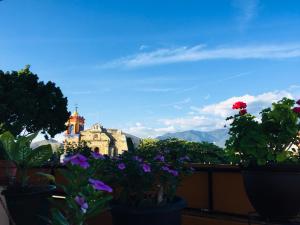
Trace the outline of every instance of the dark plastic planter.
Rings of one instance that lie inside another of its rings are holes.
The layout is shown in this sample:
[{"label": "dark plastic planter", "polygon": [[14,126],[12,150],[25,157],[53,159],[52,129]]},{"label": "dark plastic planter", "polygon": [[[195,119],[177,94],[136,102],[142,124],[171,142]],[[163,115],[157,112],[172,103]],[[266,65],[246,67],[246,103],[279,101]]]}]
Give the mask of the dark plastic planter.
[{"label": "dark plastic planter", "polygon": [[248,197],[252,205],[260,216],[271,221],[288,221],[293,218],[296,217],[300,210],[300,166],[282,166],[260,167],[253,169],[242,170],[245,187]]},{"label": "dark plastic planter", "polygon": [[113,205],[111,210],[113,225],[181,225],[181,212],[184,207],[186,207],[186,202],[181,198],[177,197],[173,202],[161,207],[149,208],[132,208],[124,206]]},{"label": "dark plastic planter", "polygon": [[50,185],[48,186],[37,186],[26,189],[26,191],[19,191],[16,189],[11,189],[5,190],[1,193],[5,196],[8,209],[13,219],[17,225],[46,225],[44,218],[49,218],[49,212],[50,206],[49,199],[56,189],[55,186]]}]

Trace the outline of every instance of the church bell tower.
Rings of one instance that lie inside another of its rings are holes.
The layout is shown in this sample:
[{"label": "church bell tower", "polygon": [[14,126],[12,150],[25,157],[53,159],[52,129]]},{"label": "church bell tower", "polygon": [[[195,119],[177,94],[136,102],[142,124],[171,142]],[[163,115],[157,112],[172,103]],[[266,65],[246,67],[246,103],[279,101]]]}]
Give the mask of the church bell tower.
[{"label": "church bell tower", "polygon": [[66,128],[67,128],[65,132],[65,141],[70,144],[78,144],[78,143],[80,140],[80,132],[84,130],[84,125],[85,121],[84,117],[80,116],[78,112],[78,108],[76,106],[75,110],[69,118],[69,119],[66,123]]}]

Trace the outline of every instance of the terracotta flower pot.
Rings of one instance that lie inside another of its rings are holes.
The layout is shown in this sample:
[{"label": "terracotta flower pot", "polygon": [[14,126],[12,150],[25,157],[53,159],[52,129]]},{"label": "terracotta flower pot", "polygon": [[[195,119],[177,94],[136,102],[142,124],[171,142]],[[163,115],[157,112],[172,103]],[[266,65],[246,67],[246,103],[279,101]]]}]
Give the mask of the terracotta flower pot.
[{"label": "terracotta flower pot", "polygon": [[15,178],[16,176],[17,171],[17,167],[15,165],[12,161],[4,160],[0,160],[0,185],[4,185],[4,186],[8,185],[10,179]]}]

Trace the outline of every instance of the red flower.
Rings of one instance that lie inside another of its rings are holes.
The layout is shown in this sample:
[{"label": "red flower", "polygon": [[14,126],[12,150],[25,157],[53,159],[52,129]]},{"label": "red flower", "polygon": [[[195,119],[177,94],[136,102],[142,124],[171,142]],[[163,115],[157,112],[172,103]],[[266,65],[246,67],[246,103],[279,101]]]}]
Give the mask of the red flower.
[{"label": "red flower", "polygon": [[293,110],[295,113],[300,114],[300,107],[294,107]]},{"label": "red flower", "polygon": [[246,114],[247,112],[247,110],[245,109],[241,109],[239,113],[241,116]]},{"label": "red flower", "polygon": [[296,103],[299,105],[300,105],[300,98]]},{"label": "red flower", "polygon": [[235,103],[234,103],[232,107],[232,109],[243,109],[247,108],[247,104],[243,102],[239,101]]}]

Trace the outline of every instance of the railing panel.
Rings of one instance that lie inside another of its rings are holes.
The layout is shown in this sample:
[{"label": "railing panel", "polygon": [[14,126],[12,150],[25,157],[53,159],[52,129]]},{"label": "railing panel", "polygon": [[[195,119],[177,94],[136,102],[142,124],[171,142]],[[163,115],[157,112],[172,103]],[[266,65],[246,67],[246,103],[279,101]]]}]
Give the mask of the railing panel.
[{"label": "railing panel", "polygon": [[214,172],[212,181],[213,183],[212,188],[213,186],[213,202],[214,210],[216,211],[235,214],[243,214],[247,215],[249,212],[253,212],[254,210],[249,201],[245,191],[242,177],[241,173],[219,172]]},{"label": "railing panel", "polygon": [[204,172],[195,172],[194,174],[190,176],[185,178],[182,183],[178,189],[177,194],[182,197],[187,201],[189,209],[190,208],[208,209],[209,207],[208,180],[208,173]]}]

